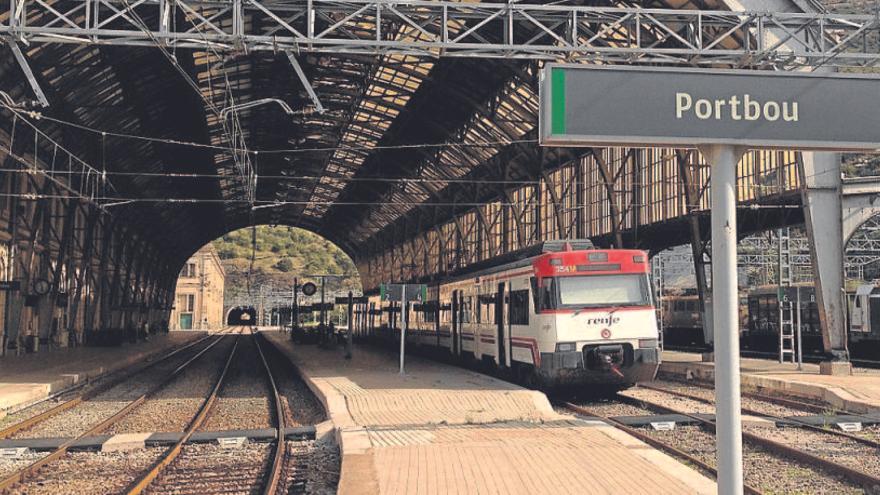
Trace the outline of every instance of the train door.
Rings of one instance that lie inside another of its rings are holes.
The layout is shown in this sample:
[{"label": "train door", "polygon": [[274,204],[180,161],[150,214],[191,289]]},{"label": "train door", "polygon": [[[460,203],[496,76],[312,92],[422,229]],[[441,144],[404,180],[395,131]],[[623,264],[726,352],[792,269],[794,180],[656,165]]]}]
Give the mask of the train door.
[{"label": "train door", "polygon": [[452,341],[451,343],[452,353],[455,357],[459,355],[459,342],[460,324],[459,313],[460,309],[459,298],[459,291],[455,289],[452,293],[451,312],[451,321]]},{"label": "train door", "polygon": [[505,283],[498,283],[495,305],[495,320],[497,328],[497,338],[496,338],[498,362],[499,366],[506,366],[505,338],[505,327],[504,320],[505,308],[504,304],[505,300]]},{"label": "train door", "polygon": [[867,298],[867,314],[869,315],[868,322],[868,327],[867,331],[871,333],[877,333],[880,328],[880,294],[870,294]]}]

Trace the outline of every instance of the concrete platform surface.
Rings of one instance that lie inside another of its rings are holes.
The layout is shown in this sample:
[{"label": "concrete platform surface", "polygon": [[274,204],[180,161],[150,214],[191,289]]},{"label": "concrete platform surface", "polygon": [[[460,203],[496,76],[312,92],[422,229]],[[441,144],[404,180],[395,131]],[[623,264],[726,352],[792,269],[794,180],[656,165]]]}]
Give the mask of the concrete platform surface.
[{"label": "concrete platform surface", "polygon": [[84,347],[59,349],[17,356],[10,355],[0,358],[0,419],[8,412],[15,410],[73,386],[106,373],[116,371],[155,354],[159,354],[197,338],[204,336],[204,331],[177,331],[164,334],[152,335],[150,341],[133,344],[124,344],[118,347]]},{"label": "concrete platform surface", "polygon": [[[767,360],[743,358],[741,362],[742,382],[743,387],[784,394],[791,396],[823,401],[831,406],[848,411],[865,414],[880,412],[880,370],[854,368],[852,375],[820,375],[818,364],[803,363],[803,370],[798,370],[795,364]],[[714,363],[702,361],[701,354],[672,351],[664,351],[659,372],[680,377],[691,377],[709,381],[714,381]]]},{"label": "concrete platform surface", "polygon": [[715,493],[715,483],[686,466],[622,432],[597,421],[585,421],[555,412],[544,394],[522,388],[488,376],[438,362],[407,356],[406,375],[398,375],[396,354],[372,347],[356,346],[352,361],[344,360],[341,351],[293,344],[283,333],[267,332],[263,333],[296,365],[306,382],[324,404],[335,429],[343,458],[339,494],[505,493],[509,494],[612,493],[646,494]]}]

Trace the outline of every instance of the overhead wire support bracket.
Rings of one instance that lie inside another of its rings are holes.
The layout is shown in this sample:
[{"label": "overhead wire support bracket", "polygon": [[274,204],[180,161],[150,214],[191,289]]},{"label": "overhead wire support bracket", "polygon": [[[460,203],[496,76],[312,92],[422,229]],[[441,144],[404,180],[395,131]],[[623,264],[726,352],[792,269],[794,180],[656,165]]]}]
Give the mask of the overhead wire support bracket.
[{"label": "overhead wire support bracket", "polygon": [[325,113],[325,109],[319,100],[316,93],[307,78],[302,68],[293,53],[289,51],[285,51],[287,56],[296,73],[309,96],[312,100],[316,109],[317,113],[321,114]]},{"label": "overhead wire support bracket", "polygon": [[10,37],[6,38],[7,43],[12,51],[15,58],[26,77],[40,105],[45,108],[49,106],[49,103],[45,95],[29,65],[27,59],[15,40]]}]

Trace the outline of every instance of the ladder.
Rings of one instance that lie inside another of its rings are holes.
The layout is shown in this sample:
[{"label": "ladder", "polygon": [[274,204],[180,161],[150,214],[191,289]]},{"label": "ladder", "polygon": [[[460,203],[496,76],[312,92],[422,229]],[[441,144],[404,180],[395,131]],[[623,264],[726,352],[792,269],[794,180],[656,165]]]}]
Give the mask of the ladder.
[{"label": "ladder", "polygon": [[795,303],[789,295],[789,289],[792,285],[791,240],[789,227],[777,230],[778,246],[778,265],[777,269],[778,287],[778,299],[779,359],[779,363],[787,362],[796,363],[796,312]]},{"label": "ladder", "polygon": [[654,295],[656,303],[656,316],[659,335],[659,347],[662,351],[664,347],[663,314],[663,264],[662,258],[658,255],[651,258],[652,278],[654,285]]}]

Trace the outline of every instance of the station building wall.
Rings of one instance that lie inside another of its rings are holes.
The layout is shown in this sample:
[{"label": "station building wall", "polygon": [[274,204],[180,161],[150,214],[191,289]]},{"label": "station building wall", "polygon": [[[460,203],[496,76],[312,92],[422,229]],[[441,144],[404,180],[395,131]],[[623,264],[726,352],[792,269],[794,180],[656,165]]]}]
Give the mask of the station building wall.
[{"label": "station building wall", "polygon": [[200,330],[217,329],[225,326],[223,309],[225,282],[225,273],[218,255],[212,245],[208,244],[191,257],[184,266],[177,280],[174,303],[168,327],[173,330]]}]

